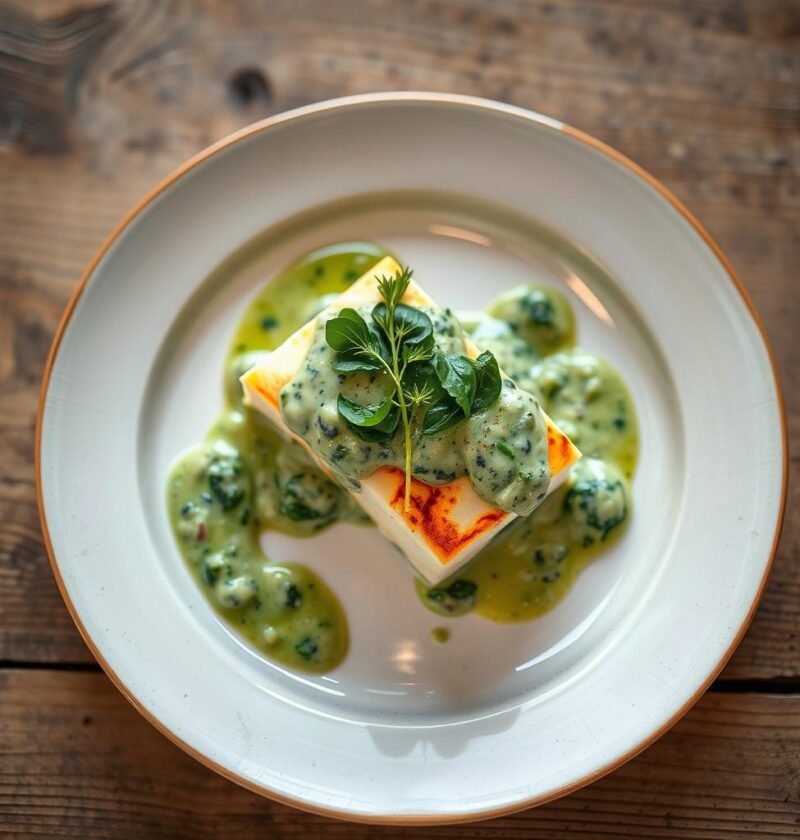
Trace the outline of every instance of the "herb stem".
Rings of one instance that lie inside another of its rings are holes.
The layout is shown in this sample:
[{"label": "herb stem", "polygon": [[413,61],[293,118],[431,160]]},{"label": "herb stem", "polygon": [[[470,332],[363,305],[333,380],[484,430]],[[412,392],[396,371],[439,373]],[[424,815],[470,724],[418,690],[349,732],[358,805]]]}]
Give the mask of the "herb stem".
[{"label": "herb stem", "polygon": [[399,343],[396,339],[394,317],[394,307],[389,308],[388,328],[392,357],[393,378],[395,383],[396,392],[404,433],[405,465],[404,510],[406,514],[410,509],[411,473],[412,467],[412,449],[411,432],[408,411],[402,384],[402,373],[399,368]]},{"label": "herb stem", "polygon": [[401,416],[404,430],[405,450],[405,480],[404,511],[408,512],[410,508],[411,475],[412,467],[412,449],[411,430],[404,395],[401,387],[398,391]]},{"label": "herb stem", "polygon": [[[404,490],[404,512],[410,512],[413,459],[412,440],[418,428],[412,429],[412,423],[419,424],[418,409],[431,402],[438,389],[437,372],[431,364],[424,368],[417,363],[430,362],[436,350],[433,324],[424,311],[401,303],[412,277],[412,271],[407,268],[390,277],[383,276],[377,280],[382,302],[373,307],[371,325],[354,309],[344,308],[339,315],[326,322],[326,338],[328,345],[338,353],[333,366],[337,372],[344,374],[385,370],[394,385],[394,394],[383,398],[378,405],[360,405],[340,394],[337,401],[338,412],[362,439],[387,444],[393,439],[400,419],[403,427],[405,473]],[[475,375],[469,360],[464,360],[471,375],[472,397],[475,391]],[[365,435],[366,428],[371,430],[369,436]],[[362,363],[357,356],[365,357]]]}]

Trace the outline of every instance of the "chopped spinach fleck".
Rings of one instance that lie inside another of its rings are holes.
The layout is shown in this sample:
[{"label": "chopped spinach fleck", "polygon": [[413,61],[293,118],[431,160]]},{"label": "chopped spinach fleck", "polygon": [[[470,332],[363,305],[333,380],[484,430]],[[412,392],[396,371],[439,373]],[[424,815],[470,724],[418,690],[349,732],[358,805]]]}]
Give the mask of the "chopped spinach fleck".
[{"label": "chopped spinach fleck", "polygon": [[427,590],[426,597],[437,612],[448,615],[462,615],[474,608],[477,598],[478,585],[471,581],[463,579],[457,579],[445,587],[435,587]]},{"label": "chopped spinach fleck", "polygon": [[541,293],[535,293],[523,298],[522,304],[531,322],[537,325],[544,326],[549,326],[553,324],[555,312],[552,301]]},{"label": "chopped spinach fleck", "polygon": [[297,609],[301,606],[303,598],[299,588],[293,583],[288,583],[285,588],[285,604],[288,608]]},{"label": "chopped spinach fleck", "polygon": [[516,460],[516,455],[514,451],[508,444],[503,441],[495,441],[495,446],[499,452],[512,460]]},{"label": "chopped spinach fleck", "polygon": [[243,500],[245,493],[243,466],[238,454],[234,456],[222,455],[215,456],[208,468],[208,478],[210,487],[213,494],[220,503],[223,509],[227,511],[235,507]]},{"label": "chopped spinach fleck", "polygon": [[295,645],[296,652],[304,659],[308,661],[318,652],[319,646],[311,636],[307,636],[302,641]]},{"label": "chopped spinach fleck", "polygon": [[474,582],[462,579],[458,579],[448,587],[447,592],[450,596],[459,600],[463,600],[469,598],[474,598],[477,591],[477,586]]},{"label": "chopped spinach fleck", "polygon": [[343,445],[339,444],[332,453],[331,458],[332,462],[337,462],[341,460],[348,455],[349,451],[348,447]]},{"label": "chopped spinach fleck", "polygon": [[202,573],[204,581],[209,585],[214,585],[218,579],[222,566],[217,559],[218,555],[212,555],[204,558],[202,565]]},{"label": "chopped spinach fleck", "polygon": [[321,418],[323,417],[317,416],[317,422],[318,426],[324,436],[329,439],[332,439],[338,436],[339,430],[336,426],[328,423]]},{"label": "chopped spinach fleck", "polygon": [[280,512],[293,521],[297,522],[322,518],[323,514],[319,511],[312,508],[295,498],[287,498],[282,501],[280,507]]}]

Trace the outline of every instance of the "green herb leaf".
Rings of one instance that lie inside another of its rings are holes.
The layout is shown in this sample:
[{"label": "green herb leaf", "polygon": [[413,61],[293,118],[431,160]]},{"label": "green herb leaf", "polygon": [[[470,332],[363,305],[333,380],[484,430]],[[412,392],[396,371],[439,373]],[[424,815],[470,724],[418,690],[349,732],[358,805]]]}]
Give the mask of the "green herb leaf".
[{"label": "green herb leaf", "polygon": [[441,386],[436,370],[429,362],[436,350],[432,321],[425,312],[401,303],[413,274],[407,267],[391,277],[382,277],[377,281],[382,301],[373,307],[370,318],[366,322],[354,309],[344,309],[326,324],[326,341],[338,353],[332,367],[340,374],[381,371],[393,382],[393,394],[378,404],[363,406],[339,394],[337,405],[339,413],[358,436],[370,442],[389,443],[398,428],[402,425],[405,468],[405,509],[409,510],[412,466],[412,441],[418,430],[423,407],[433,404],[433,415],[423,417],[423,434],[433,434],[458,422],[468,415],[476,390],[476,374],[469,360],[452,361],[453,372],[445,377],[453,390],[455,401]]},{"label": "green herb leaf", "polygon": [[394,317],[396,334],[400,337],[404,344],[419,347],[425,346],[431,352],[434,344],[432,323],[428,315],[421,310],[399,303],[396,308]]},{"label": "green herb leaf", "polygon": [[385,303],[379,303],[372,310],[373,319],[389,342],[393,340],[401,347],[417,348],[417,353],[421,350],[427,353],[427,359],[434,348],[433,325],[427,314],[418,309],[399,303],[393,311],[395,316],[390,321],[390,311]]},{"label": "green herb leaf", "polygon": [[384,365],[375,356],[367,355],[361,350],[352,350],[338,353],[332,364],[332,369],[338,373],[347,374],[362,372],[366,372],[371,373],[385,370]]},{"label": "green herb leaf", "polygon": [[380,329],[379,330],[372,319],[368,324],[369,331],[373,338],[373,346],[378,349],[380,356],[387,364],[385,368],[387,371],[392,360],[392,353],[386,337]]},{"label": "green herb leaf", "polygon": [[476,372],[472,361],[465,356],[457,354],[445,354],[437,352],[434,359],[434,366],[438,377],[444,389],[460,407],[465,418],[470,415],[472,404],[476,394]]},{"label": "green herb leaf", "polygon": [[370,428],[377,426],[388,417],[392,405],[392,396],[388,397],[376,404],[361,405],[339,394],[337,401],[337,407],[339,414],[353,426]]},{"label": "green herb leaf", "polygon": [[[412,272],[407,268],[390,278],[382,277],[378,282],[378,287],[384,302],[373,308],[372,320],[385,339],[386,357],[386,368],[394,383],[395,389],[394,399],[398,408],[403,431],[405,462],[404,468],[405,478],[404,510],[410,510],[410,498],[412,463],[412,428],[414,404],[409,405],[402,383],[402,379],[409,364],[420,361],[428,356],[433,347],[432,326],[427,315],[400,303],[411,280]],[[425,349],[415,351],[412,358],[404,349],[405,345]],[[400,317],[396,315],[400,308]]]},{"label": "green herb leaf", "polygon": [[339,352],[344,352],[374,348],[373,338],[365,321],[357,311],[351,308],[344,308],[333,318],[326,322],[326,340],[330,347]]},{"label": "green herb leaf", "polygon": [[403,361],[406,365],[418,362],[423,362],[432,358],[434,353],[435,343],[433,336],[429,337],[418,344],[412,344],[406,343],[402,345],[402,357]]},{"label": "green herb leaf", "polygon": [[474,362],[476,377],[476,392],[471,408],[471,413],[474,414],[485,410],[499,398],[502,388],[501,374],[495,356],[489,351],[484,351]]},{"label": "green herb leaf", "polygon": [[422,425],[422,435],[427,436],[436,435],[456,425],[465,419],[464,412],[450,395],[445,395],[431,406],[426,413]]},{"label": "green herb leaf", "polygon": [[358,426],[348,423],[349,428],[353,430],[358,437],[365,441],[383,444],[388,444],[393,437],[398,427],[400,419],[400,412],[397,404],[392,404],[390,411],[385,419],[375,426],[371,427]]},{"label": "green herb leaf", "polygon": [[349,374],[359,372],[389,372],[387,362],[390,358],[389,350],[383,337],[373,325],[367,323],[356,310],[345,308],[340,311],[339,315],[326,323],[326,341],[333,349],[338,351],[332,366],[337,373]]},{"label": "green herb leaf", "polygon": [[417,364],[408,364],[402,377],[402,387],[408,402],[415,406],[429,404],[438,400],[444,393],[434,369],[430,362],[424,361]]}]

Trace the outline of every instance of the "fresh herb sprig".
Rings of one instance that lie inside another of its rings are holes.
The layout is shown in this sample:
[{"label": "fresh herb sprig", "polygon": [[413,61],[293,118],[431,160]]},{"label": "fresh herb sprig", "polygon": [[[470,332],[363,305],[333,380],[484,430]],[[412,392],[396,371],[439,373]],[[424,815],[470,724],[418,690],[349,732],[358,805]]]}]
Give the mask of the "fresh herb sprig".
[{"label": "fresh herb sprig", "polygon": [[474,360],[464,356],[453,354],[444,354],[437,348],[434,360],[434,368],[443,391],[426,412],[422,425],[422,434],[427,436],[438,434],[456,425],[473,415],[485,410],[498,399],[502,386],[501,374],[496,359],[490,351],[485,351]]},{"label": "fresh herb sprig", "polygon": [[410,509],[413,439],[419,435],[435,435],[452,427],[475,413],[486,409],[499,397],[501,386],[500,372],[493,355],[486,351],[474,361],[463,355],[443,353],[435,344],[432,321],[425,312],[401,302],[414,273],[406,267],[391,277],[383,276],[377,281],[382,300],[372,309],[370,321],[365,320],[355,309],[345,308],[326,323],[326,341],[337,353],[332,367],[339,374],[380,373],[388,377],[390,393],[376,404],[362,405],[340,394],[336,403],[339,413],[356,433],[366,441],[388,443],[401,425],[404,442],[405,478],[404,506],[406,511]]}]

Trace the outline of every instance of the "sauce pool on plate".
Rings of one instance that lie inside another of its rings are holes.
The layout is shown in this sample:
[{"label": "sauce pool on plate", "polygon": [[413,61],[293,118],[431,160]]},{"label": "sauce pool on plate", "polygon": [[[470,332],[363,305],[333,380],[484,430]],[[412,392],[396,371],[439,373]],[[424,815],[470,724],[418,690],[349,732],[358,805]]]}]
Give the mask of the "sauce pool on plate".
[{"label": "sauce pool on plate", "polygon": [[[281,273],[254,298],[239,322],[225,366],[226,407],[202,443],[177,459],[168,478],[168,508],[175,536],[185,562],[218,615],[266,656],[295,669],[321,674],[336,667],[347,653],[348,623],[338,599],[319,576],[300,564],[272,564],[259,548],[260,531],[270,528],[299,538],[318,532],[334,522],[370,523],[351,495],[316,468],[298,444],[283,437],[258,413],[243,406],[239,377],[265,353],[274,349],[387,254],[371,243],[342,243],[310,253]],[[543,408],[585,454],[566,483],[528,517],[520,517],[479,554],[458,577],[432,589],[416,580],[416,589],[423,604],[437,614],[453,618],[469,612],[500,622],[531,620],[556,605],[588,563],[620,537],[631,512],[630,485],[638,454],[637,418],[630,396],[618,373],[606,362],[575,345],[574,316],[567,300],[553,288],[528,286],[506,292],[489,305],[486,315],[464,321],[466,330],[481,350],[491,350],[506,373]],[[431,639],[445,641],[450,632],[437,627]],[[459,457],[470,458],[468,439]]]},{"label": "sauce pool on plate", "polygon": [[214,609],[225,622],[268,657],[298,670],[323,673],[337,666],[346,655],[348,644],[347,621],[338,599],[317,574],[300,564],[272,564],[259,548],[259,532],[268,528],[299,537],[318,532],[334,521],[369,522],[348,493],[324,476],[309,460],[299,445],[280,436],[260,415],[243,406],[238,378],[263,353],[273,349],[382,257],[384,251],[367,243],[346,243],[310,253],[276,277],[248,306],[235,332],[225,367],[226,407],[201,444],[181,456],[173,466],[168,481],[168,510],[181,555]]}]

